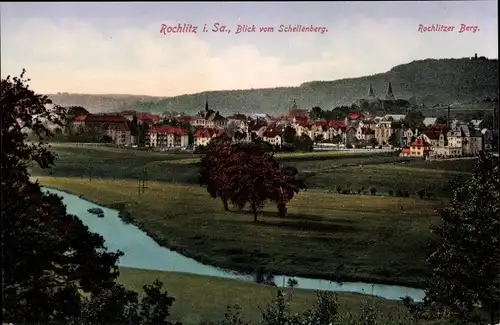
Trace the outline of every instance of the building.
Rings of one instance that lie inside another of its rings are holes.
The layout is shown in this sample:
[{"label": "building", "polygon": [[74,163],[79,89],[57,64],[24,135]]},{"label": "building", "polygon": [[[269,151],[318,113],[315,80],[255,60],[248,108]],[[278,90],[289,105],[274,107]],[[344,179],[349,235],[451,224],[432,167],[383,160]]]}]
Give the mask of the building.
[{"label": "building", "polygon": [[385,98],[387,100],[395,100],[395,98],[392,88],[391,82],[389,82]]},{"label": "building", "polygon": [[197,117],[193,118],[191,121],[191,125],[195,127],[224,129],[227,126],[228,120],[221,115],[220,115],[219,111],[214,111],[209,108],[208,100],[205,105],[205,110],[200,112]]},{"label": "building", "polygon": [[156,148],[178,148],[187,147],[189,144],[189,139],[188,132],[184,129],[180,127],[174,126],[153,126],[148,130],[149,136],[149,146]]},{"label": "building", "polygon": [[409,148],[407,147],[403,148],[400,154],[400,156],[408,157],[423,158],[427,156],[431,146],[430,143],[428,143],[424,137],[418,137],[417,139],[410,144]]},{"label": "building", "polygon": [[106,135],[110,137],[113,143],[117,145],[126,146],[133,144],[135,142],[132,135],[132,131],[127,123],[119,123],[117,124],[110,124],[107,129]]},{"label": "building", "polygon": [[391,136],[393,131],[392,128],[392,122],[389,120],[380,120],[375,126],[375,132],[374,136],[377,141],[378,145],[387,145]]},{"label": "building", "polygon": [[214,138],[223,135],[224,133],[221,129],[209,128],[199,128],[193,133],[195,147],[196,146],[205,146]]},{"label": "building", "polygon": [[281,146],[283,142],[282,137],[276,128],[270,127],[268,127],[262,134],[262,140],[271,144],[271,145],[281,147]]}]

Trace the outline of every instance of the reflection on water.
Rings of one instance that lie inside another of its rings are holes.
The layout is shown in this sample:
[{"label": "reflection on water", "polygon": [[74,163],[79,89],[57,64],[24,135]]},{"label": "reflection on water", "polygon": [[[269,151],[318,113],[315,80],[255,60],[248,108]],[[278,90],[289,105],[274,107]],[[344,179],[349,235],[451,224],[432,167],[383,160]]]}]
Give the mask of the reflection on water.
[{"label": "reflection on water", "polygon": [[[397,300],[407,295],[417,301],[422,301],[424,294],[423,290],[401,286],[374,284],[355,282],[346,282],[340,283],[324,280],[266,274],[262,270],[255,275],[246,275],[205,265],[159,245],[145,233],[134,225],[123,223],[118,216],[118,211],[99,206],[74,195],[52,189],[44,188],[48,192],[60,195],[67,207],[68,213],[78,216],[91,232],[100,234],[105,240],[105,244],[110,251],[122,250],[124,254],[119,261],[119,266],[155,270],[191,273],[201,275],[237,279],[252,282],[256,282],[280,286],[294,286],[298,288],[342,292],[352,292],[376,295],[383,298]],[[104,213],[104,218],[99,218],[87,211],[90,209],[101,208]]]}]

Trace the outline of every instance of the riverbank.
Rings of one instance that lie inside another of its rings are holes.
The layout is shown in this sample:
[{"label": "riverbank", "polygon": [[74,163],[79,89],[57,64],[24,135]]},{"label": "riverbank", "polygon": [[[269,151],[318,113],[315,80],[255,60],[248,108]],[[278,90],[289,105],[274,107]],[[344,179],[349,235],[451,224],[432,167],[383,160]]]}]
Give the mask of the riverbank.
[{"label": "riverbank", "polygon": [[265,208],[258,223],[254,224],[248,214],[233,212],[224,212],[219,201],[211,199],[203,188],[150,182],[145,194],[138,198],[138,182],[124,181],[92,180],[42,177],[40,181],[42,185],[81,195],[93,202],[116,209],[126,210],[133,216],[132,221],[160,244],[203,263],[244,272],[251,272],[258,268],[263,268],[273,273],[341,281],[354,281],[421,287],[427,275],[424,261],[432,239],[428,230],[431,223],[437,221],[435,201],[403,198],[335,195],[317,192],[299,194],[289,206],[290,215],[285,218],[276,218],[273,206]]},{"label": "riverbank", "polygon": [[[202,320],[215,321],[220,321],[226,311],[226,306],[236,304],[241,307],[241,315],[250,322],[255,323],[261,320],[261,310],[276,297],[276,288],[272,287],[235,280],[173,272],[154,271],[120,267],[120,275],[117,281],[129,289],[142,293],[143,285],[149,284],[158,279],[164,283],[164,287],[175,300],[171,310],[173,320],[180,321],[185,325],[198,325]],[[347,312],[358,313],[362,303],[369,301],[376,304],[377,310],[383,314],[401,314],[406,313],[400,302],[375,298],[364,295],[343,292],[338,294],[339,304],[339,311],[343,313]],[[310,290],[294,289],[284,289],[287,295],[293,294],[291,302],[291,310],[298,313],[311,308],[317,301],[316,292]]]}]

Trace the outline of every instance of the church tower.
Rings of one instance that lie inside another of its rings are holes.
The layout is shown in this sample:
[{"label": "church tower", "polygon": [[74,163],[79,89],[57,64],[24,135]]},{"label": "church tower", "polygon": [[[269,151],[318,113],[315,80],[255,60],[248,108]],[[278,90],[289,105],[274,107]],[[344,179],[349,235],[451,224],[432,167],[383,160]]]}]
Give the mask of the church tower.
[{"label": "church tower", "polygon": [[372,85],[373,84],[370,84],[368,93],[368,97],[370,98],[374,98],[375,96],[374,91]]},{"label": "church tower", "polygon": [[391,82],[389,82],[389,83],[386,95],[386,100],[395,100],[395,97],[393,93]]}]

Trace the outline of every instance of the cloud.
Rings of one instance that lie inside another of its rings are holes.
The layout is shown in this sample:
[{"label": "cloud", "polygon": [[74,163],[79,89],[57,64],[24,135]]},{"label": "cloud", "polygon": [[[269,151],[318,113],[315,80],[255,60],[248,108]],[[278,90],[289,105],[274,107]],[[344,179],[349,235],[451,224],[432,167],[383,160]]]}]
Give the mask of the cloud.
[{"label": "cloud", "polygon": [[[32,19],[21,22],[19,27],[2,33],[2,74],[17,74],[25,67],[34,87],[38,92],[121,93],[170,96],[209,90],[254,88],[297,85],[309,80],[330,80],[384,72],[395,65],[428,57],[446,57],[469,56],[476,52],[496,51],[496,44],[484,42],[491,31],[467,35],[451,34],[422,34],[417,32],[418,22],[400,19],[390,19],[379,21],[360,16],[347,18],[328,26],[329,34],[319,35],[281,34],[275,38],[289,38],[288,50],[264,55],[257,42],[233,45],[228,41],[225,50],[214,53],[212,43],[196,34],[160,35],[161,22],[140,26],[107,31],[78,20],[62,20],[57,23],[44,19]],[[303,55],[298,62],[289,63],[300,51]]]}]

